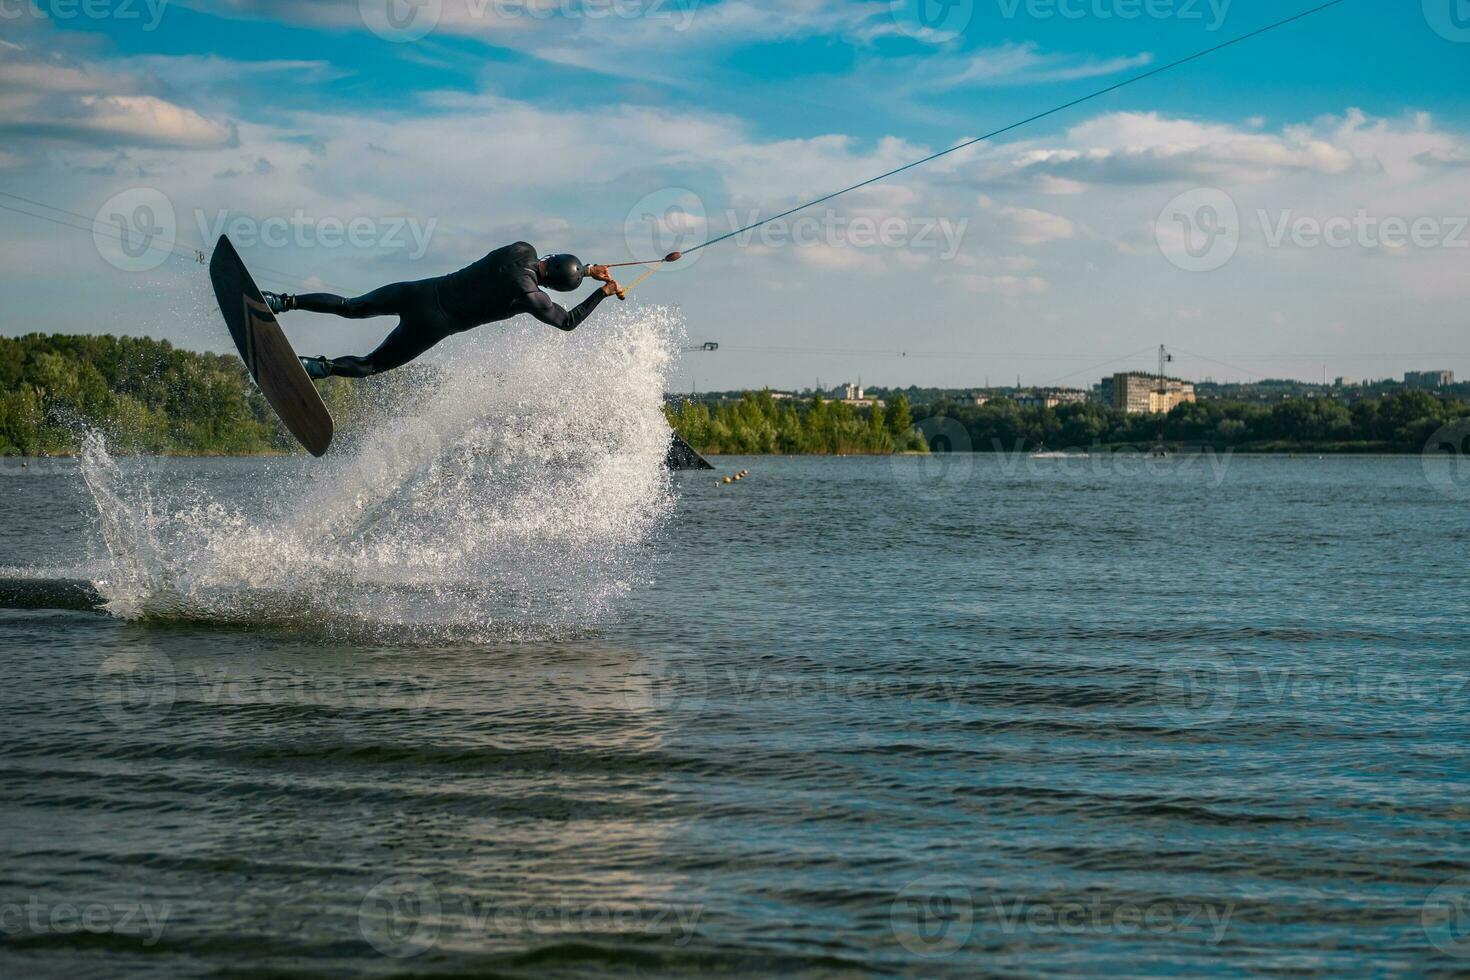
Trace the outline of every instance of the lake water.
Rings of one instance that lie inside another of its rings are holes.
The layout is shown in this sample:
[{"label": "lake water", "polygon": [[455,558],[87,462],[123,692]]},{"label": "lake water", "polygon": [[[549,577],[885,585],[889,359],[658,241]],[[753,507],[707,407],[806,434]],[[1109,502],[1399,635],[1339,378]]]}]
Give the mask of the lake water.
[{"label": "lake water", "polygon": [[[91,490],[77,461],[1,462],[0,577],[104,580],[119,612],[0,610],[4,779],[0,786],[0,971],[10,976],[491,974],[501,976],[1404,975],[1470,972],[1470,837],[1466,496],[1413,459],[1185,458],[1094,462],[960,456],[926,459],[718,459],[721,472],[751,471],[737,486],[685,473],[639,528],[557,512],[596,547],[539,551],[507,532],[495,539],[525,568],[474,570],[449,546],[492,522],[436,538],[437,505],[411,493],[400,506],[428,518],[348,541],[322,569],[261,573],[290,535],[243,544],[266,489],[316,465],[299,460],[123,461]],[[151,560],[162,562],[183,599],[159,604],[117,585]],[[147,550],[172,547],[207,523],[211,558],[182,569]]]}]

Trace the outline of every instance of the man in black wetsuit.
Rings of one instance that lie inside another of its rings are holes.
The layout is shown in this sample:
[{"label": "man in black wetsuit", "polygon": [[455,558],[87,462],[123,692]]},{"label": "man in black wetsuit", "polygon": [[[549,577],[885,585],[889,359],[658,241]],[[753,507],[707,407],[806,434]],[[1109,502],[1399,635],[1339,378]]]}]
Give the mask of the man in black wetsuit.
[{"label": "man in black wetsuit", "polygon": [[[325,293],[297,295],[262,293],[273,313],[302,310],[356,319],[387,315],[397,315],[401,322],[373,352],[365,356],[300,358],[310,377],[318,380],[333,376],[360,378],[389,371],[407,364],[446,338],[481,325],[525,313],[562,330],[571,331],[584,321],[607,296],[624,294],[605,266],[586,267],[573,255],[556,255],[538,258],[534,248],[523,241],[496,250],[458,272],[438,278],[392,284],[352,299]],[[587,276],[605,284],[570,312],[553,302],[541,287],[567,292],[577,289]]]}]

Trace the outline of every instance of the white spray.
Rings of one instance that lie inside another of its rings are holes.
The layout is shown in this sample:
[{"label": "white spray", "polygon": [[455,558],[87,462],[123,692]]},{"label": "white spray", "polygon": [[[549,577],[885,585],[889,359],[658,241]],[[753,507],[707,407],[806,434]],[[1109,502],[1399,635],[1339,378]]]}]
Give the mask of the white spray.
[{"label": "white spray", "polygon": [[535,634],[592,625],[648,573],[656,533],[673,506],[671,482],[663,463],[670,435],[662,410],[662,395],[680,331],[675,315],[661,308],[609,311],[570,335],[538,325],[483,328],[450,343],[440,380],[407,411],[385,411],[362,431],[346,435],[323,462],[280,461],[260,468],[260,479],[226,493],[196,493],[187,505],[162,506],[149,467],[125,476],[96,434],[85,441],[81,470],[95,501],[108,569],[98,585],[113,614],[129,618],[177,618],[314,628],[323,632],[467,639]]}]

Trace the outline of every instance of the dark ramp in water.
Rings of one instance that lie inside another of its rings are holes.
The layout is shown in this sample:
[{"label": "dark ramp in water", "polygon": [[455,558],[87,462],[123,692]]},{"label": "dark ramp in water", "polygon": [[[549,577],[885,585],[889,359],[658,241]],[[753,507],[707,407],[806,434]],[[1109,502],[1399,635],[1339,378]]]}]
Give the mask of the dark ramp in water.
[{"label": "dark ramp in water", "polygon": [[665,462],[667,467],[672,470],[713,470],[714,466],[676,433],[673,437]]},{"label": "dark ramp in water", "polygon": [[0,578],[0,609],[99,611],[105,601],[89,581],[74,579],[50,579]]}]

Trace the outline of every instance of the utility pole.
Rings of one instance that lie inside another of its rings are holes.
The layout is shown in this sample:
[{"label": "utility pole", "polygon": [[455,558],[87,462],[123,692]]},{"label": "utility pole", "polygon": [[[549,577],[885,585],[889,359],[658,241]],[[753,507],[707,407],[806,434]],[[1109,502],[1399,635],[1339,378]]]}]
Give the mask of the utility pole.
[{"label": "utility pole", "polygon": [[1173,362],[1173,355],[1168,352],[1165,345],[1161,344],[1159,348],[1158,359],[1158,384],[1159,404],[1162,414],[1159,435],[1159,443],[1157,452],[1162,455],[1165,451],[1165,434],[1167,422],[1169,389],[1166,372],[1167,365]]}]

